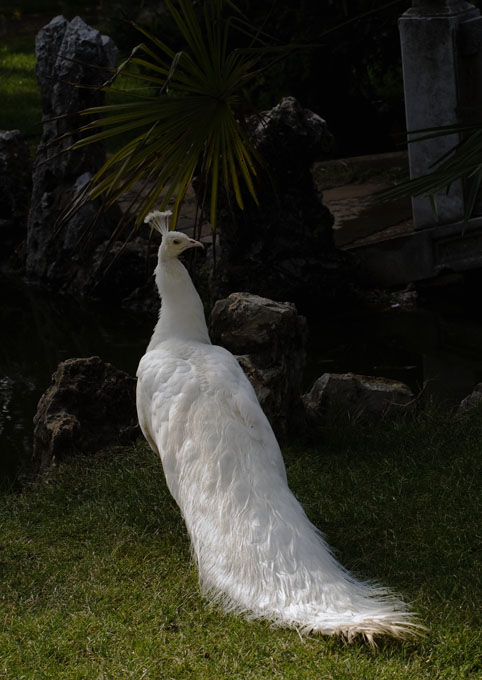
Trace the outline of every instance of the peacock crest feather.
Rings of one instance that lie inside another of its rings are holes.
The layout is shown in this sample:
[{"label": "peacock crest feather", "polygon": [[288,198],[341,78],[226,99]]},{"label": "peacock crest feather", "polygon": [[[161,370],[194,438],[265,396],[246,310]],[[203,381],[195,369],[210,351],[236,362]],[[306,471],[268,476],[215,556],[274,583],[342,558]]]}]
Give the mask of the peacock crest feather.
[{"label": "peacock crest feather", "polygon": [[144,222],[150,225],[152,229],[154,229],[159,232],[164,236],[169,232],[170,228],[169,224],[172,211],[169,210],[164,212],[156,210],[151,212],[145,217]]}]

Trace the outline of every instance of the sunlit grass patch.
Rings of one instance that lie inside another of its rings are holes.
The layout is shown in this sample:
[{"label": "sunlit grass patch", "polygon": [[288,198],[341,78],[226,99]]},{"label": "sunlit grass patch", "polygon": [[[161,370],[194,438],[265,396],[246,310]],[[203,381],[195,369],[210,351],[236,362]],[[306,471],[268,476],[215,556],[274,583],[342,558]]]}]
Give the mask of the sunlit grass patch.
[{"label": "sunlit grass patch", "polygon": [[41,115],[40,94],[35,74],[34,37],[3,39],[0,45],[0,99],[2,103],[0,110],[0,129],[7,130],[19,129],[31,145],[37,145],[41,132]]},{"label": "sunlit grass patch", "polygon": [[[35,36],[4,38],[0,45],[0,99],[2,103],[0,110],[0,130],[20,130],[34,153],[39,142],[42,131],[42,115],[40,91],[35,72],[36,59],[35,54]],[[138,84],[127,76],[121,76],[116,82],[115,91],[107,93],[106,103],[120,103],[130,101],[129,92],[139,92]],[[109,140],[108,147],[109,152],[114,151],[118,146],[126,141],[129,137],[125,136],[118,140]],[[146,89],[142,88],[141,93]]]},{"label": "sunlit grass patch", "polygon": [[60,466],[44,481],[18,495],[6,495],[0,510],[0,566],[1,572],[0,627],[0,678],[134,678],[253,679],[416,680],[473,680],[480,678],[482,639],[479,602],[482,596],[479,523],[482,422],[479,417],[460,422],[431,414],[377,427],[328,425],[316,446],[291,446],[285,452],[290,485],[317,526],[323,530],[342,562],[360,575],[377,580],[400,592],[414,607],[429,630],[425,638],[401,643],[384,638],[375,653],[359,640],[348,646],[342,640],[313,635],[301,640],[295,631],[276,629],[263,622],[250,623],[240,617],[226,616],[206,604],[200,594],[183,520],[166,487],[160,463],[144,444]]}]

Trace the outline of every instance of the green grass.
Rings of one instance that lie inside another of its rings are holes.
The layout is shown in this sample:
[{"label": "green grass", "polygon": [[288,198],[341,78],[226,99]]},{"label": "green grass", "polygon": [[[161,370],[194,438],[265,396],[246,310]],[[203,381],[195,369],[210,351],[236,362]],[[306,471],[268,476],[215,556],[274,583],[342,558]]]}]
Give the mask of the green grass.
[{"label": "green grass", "polygon": [[314,635],[301,640],[295,631],[271,628],[268,624],[225,615],[206,605],[199,593],[183,522],[165,484],[159,462],[144,446],[112,450],[96,458],[59,466],[47,480],[17,495],[6,494],[1,509],[0,677],[20,679],[202,679],[385,680],[480,678],[482,639],[480,623],[481,579],[479,518],[482,421],[480,414],[468,421],[451,422],[448,418],[430,415],[373,428],[359,426],[326,428],[317,446],[288,448],[285,453],[290,483],[312,520],[324,531],[343,563],[364,576],[376,579],[401,592],[412,603],[430,630],[425,638],[408,642],[381,640],[376,653],[360,641],[348,646],[343,641]]},{"label": "green grass", "polygon": [[[0,130],[20,130],[34,154],[42,133],[42,116],[40,92],[35,73],[35,35],[28,36],[3,38],[0,47],[0,100],[2,104],[0,111]],[[132,100],[123,93],[139,89],[137,83],[132,79],[126,76],[121,76],[116,83],[116,92],[106,94],[106,103],[113,103],[117,104]],[[107,147],[108,152],[115,151],[120,145],[128,140],[130,136],[126,134],[117,139],[108,140]],[[125,56],[121,56],[119,62],[123,60]]]},{"label": "green grass", "polygon": [[19,129],[23,134],[30,145],[37,145],[41,132],[41,115],[40,94],[35,75],[34,37],[23,37],[21,38],[3,38],[0,47],[0,99],[2,103],[0,111],[0,129],[7,130]]}]

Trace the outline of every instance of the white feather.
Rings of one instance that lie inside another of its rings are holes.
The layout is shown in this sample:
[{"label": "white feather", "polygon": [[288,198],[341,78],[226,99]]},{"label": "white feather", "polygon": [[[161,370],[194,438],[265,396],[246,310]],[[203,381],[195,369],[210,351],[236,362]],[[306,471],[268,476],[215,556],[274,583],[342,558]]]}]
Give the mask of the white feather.
[{"label": "white feather", "polygon": [[161,313],[151,341],[138,369],[137,405],[140,425],[149,444],[160,456],[169,489],[181,509],[191,540],[202,586],[207,596],[226,610],[268,619],[278,624],[328,634],[342,634],[349,638],[362,633],[370,642],[377,633],[401,636],[413,633],[417,628],[404,604],[382,588],[358,581],[335,560],[319,531],[312,525],[288,486],[284,464],[279,446],[251,385],[234,357],[224,349],[210,343],[201,302],[188,274],[177,258],[180,251],[197,243],[177,232],[169,232],[160,246],[156,280],[162,300]]},{"label": "white feather", "polygon": [[151,227],[155,229],[160,232],[163,236],[168,233],[169,229],[169,219],[172,214],[172,211],[152,211],[145,217],[144,222],[151,225]]}]

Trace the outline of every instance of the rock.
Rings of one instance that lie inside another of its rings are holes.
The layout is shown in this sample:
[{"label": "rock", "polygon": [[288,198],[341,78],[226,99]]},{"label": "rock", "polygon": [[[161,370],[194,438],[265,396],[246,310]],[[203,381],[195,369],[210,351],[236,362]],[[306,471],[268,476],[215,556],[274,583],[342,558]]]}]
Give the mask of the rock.
[{"label": "rock", "polygon": [[410,388],[403,383],[385,378],[359,375],[351,373],[341,374],[325,373],[315,381],[310,391],[302,397],[306,412],[310,420],[319,421],[329,414],[336,412],[346,413],[350,419],[371,419],[389,415],[406,413],[413,407],[414,395]]},{"label": "rock", "polygon": [[[110,75],[107,69],[115,65],[118,51],[111,40],[86,24],[79,16],[69,22],[59,15],[40,31],[36,38],[37,74],[41,95],[43,118],[43,131],[34,166],[32,196],[28,224],[26,270],[29,278],[52,285],[58,290],[82,292],[81,285],[89,275],[95,276],[91,263],[91,257],[98,244],[109,238],[120,213],[114,210],[100,217],[88,237],[84,238],[99,207],[98,203],[87,204],[67,221],[60,231],[57,227],[57,220],[64,210],[70,207],[74,199],[105,160],[104,144],[98,143],[73,151],[70,146],[81,138],[78,127],[87,123],[89,119],[80,116],[81,109],[104,104],[104,94],[98,88]],[[78,276],[83,267],[86,273]]]},{"label": "rock", "polygon": [[34,435],[33,456],[38,469],[42,471],[76,453],[91,454],[110,444],[125,444],[135,439],[139,433],[137,424],[136,401],[136,379],[95,356],[88,358],[73,358],[60,363],[52,378],[51,385],[41,397],[34,420]]},{"label": "rock", "polygon": [[279,301],[292,300],[303,315],[313,313],[326,301],[332,301],[346,285],[347,256],[334,248],[332,232],[333,217],[324,205],[314,183],[310,169],[314,161],[326,157],[332,143],[332,138],[323,119],[316,114],[303,108],[293,97],[287,97],[271,110],[250,119],[252,141],[263,160],[255,185],[259,206],[247,196],[245,210],[234,208],[235,200],[220,197],[218,215],[219,235],[218,260],[213,278],[213,293],[215,298],[224,297],[234,291],[243,290]]},{"label": "rock", "polygon": [[457,410],[457,415],[460,416],[468,414],[471,411],[481,406],[482,404],[482,383],[478,383],[475,387],[471,394],[470,394],[462,400]]},{"label": "rock", "polygon": [[26,225],[30,200],[31,184],[31,160],[28,148],[19,130],[0,131],[0,263],[5,264],[26,236]]},{"label": "rock", "polygon": [[254,388],[260,404],[276,435],[280,439],[286,438],[294,424],[298,422],[299,410],[299,398],[286,376],[285,365],[281,364],[266,366],[261,365],[260,359],[255,355],[237,355],[238,362]]},{"label": "rock", "polygon": [[211,313],[210,334],[213,342],[221,345],[238,356],[238,360],[254,387],[261,405],[278,437],[284,438],[297,422],[300,406],[300,391],[305,359],[306,331],[306,319],[298,315],[294,303],[278,302],[247,293],[233,293],[226,299],[217,301]]}]

